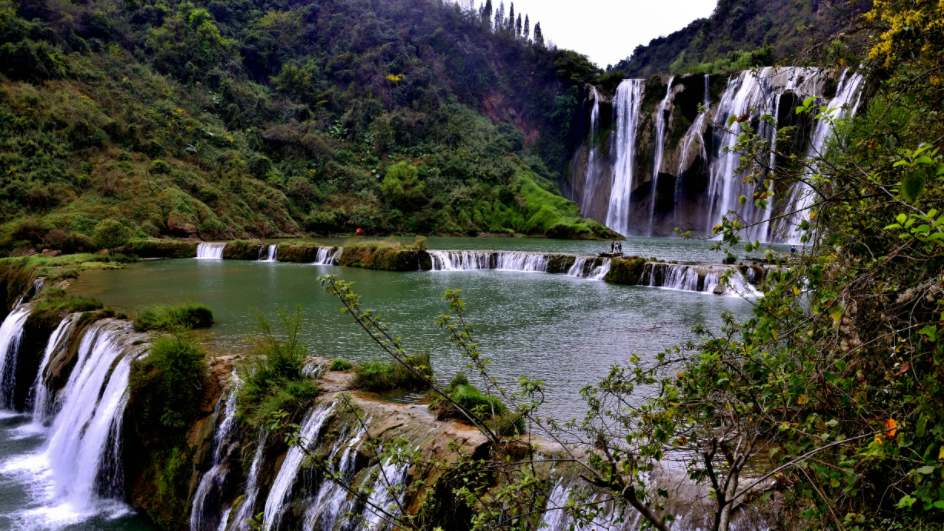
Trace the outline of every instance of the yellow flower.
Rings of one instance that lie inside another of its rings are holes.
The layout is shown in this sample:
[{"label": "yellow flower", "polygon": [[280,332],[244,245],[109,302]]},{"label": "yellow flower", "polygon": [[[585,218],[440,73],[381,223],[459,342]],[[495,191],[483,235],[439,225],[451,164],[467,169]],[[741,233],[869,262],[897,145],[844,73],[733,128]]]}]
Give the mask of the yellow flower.
[{"label": "yellow flower", "polygon": [[807,404],[809,401],[808,397],[804,394],[798,398],[798,404],[803,405]]}]

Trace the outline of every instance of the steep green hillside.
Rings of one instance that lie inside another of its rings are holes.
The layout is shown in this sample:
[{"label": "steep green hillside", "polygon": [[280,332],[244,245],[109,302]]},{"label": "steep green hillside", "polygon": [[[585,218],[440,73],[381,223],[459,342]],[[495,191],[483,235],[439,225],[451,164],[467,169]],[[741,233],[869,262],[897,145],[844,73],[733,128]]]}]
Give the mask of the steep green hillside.
[{"label": "steep green hillside", "polygon": [[[615,68],[630,77],[643,78],[658,74],[707,73],[741,70],[793,60],[810,44],[837,33],[848,26],[872,4],[872,0],[848,0],[832,3],[821,0],[719,0],[714,13],[707,19],[698,19],[683,29],[667,36],[654,39],[646,46],[638,46],[627,59],[617,64]],[[807,51],[824,52],[821,48]]]},{"label": "steep green hillside", "polygon": [[570,120],[578,101],[577,85],[597,73],[583,55],[548,49],[486,13],[470,13],[436,0],[254,0],[181,2],[100,0],[78,3],[55,0],[16,3],[0,0],[0,228],[0,251],[36,244],[55,246],[91,235],[101,219],[116,218],[138,235],[259,236],[331,231],[458,233],[511,231],[541,234],[558,225],[553,234],[581,237],[610,236],[604,227],[582,220],[574,204],[561,200],[553,182],[567,155]]}]

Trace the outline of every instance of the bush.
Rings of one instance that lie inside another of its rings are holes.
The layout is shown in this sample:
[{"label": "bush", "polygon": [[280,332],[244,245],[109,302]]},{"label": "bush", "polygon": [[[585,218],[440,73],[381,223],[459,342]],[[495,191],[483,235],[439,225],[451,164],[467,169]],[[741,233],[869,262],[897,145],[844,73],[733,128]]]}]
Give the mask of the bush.
[{"label": "bush", "polygon": [[308,404],[321,393],[320,387],[312,381],[306,380],[288,380],[277,386],[272,387],[270,393],[259,396],[259,400],[252,408],[247,410],[243,418],[246,423],[255,428],[262,426],[275,412],[296,412],[307,408]]},{"label": "bush", "polygon": [[137,424],[154,428],[156,434],[163,428],[178,432],[186,429],[200,413],[200,404],[207,370],[206,355],[199,343],[190,334],[178,333],[174,335],[159,337],[151,347],[149,355],[135,362],[130,381],[130,399]]},{"label": "bush", "polygon": [[93,238],[101,247],[110,250],[114,250],[128,243],[132,235],[129,229],[115,219],[105,219],[97,224],[94,230]]},{"label": "bush", "polygon": [[[370,362],[357,366],[354,385],[359,388],[374,391],[384,391],[398,389],[425,389],[427,385],[427,380],[419,376],[397,361],[388,363]],[[406,362],[427,378],[432,378],[433,372],[429,352],[423,352],[408,358]]]},{"label": "bush", "polygon": [[328,370],[335,371],[347,371],[353,368],[352,364],[346,361],[339,359],[334,359],[331,363]]},{"label": "bush", "polygon": [[134,329],[139,332],[155,330],[170,331],[182,328],[190,329],[210,327],[213,323],[213,312],[208,306],[194,302],[182,302],[173,304],[148,306],[139,312],[134,319]]}]

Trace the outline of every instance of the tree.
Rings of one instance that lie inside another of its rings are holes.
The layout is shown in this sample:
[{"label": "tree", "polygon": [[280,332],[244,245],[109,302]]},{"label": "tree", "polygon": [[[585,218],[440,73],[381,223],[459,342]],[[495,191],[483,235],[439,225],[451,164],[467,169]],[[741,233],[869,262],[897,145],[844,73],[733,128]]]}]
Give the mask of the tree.
[{"label": "tree", "polygon": [[388,201],[398,208],[407,210],[416,206],[423,199],[424,184],[418,181],[418,168],[405,162],[401,162],[387,167],[386,175],[381,186],[381,192]]},{"label": "tree", "polygon": [[482,15],[483,23],[490,25],[492,20],[493,11],[493,7],[492,0],[486,0],[485,4],[482,11]]},{"label": "tree", "polygon": [[527,41],[530,37],[530,24],[528,15],[526,15],[525,18],[523,32],[524,39]]},{"label": "tree", "polygon": [[535,24],[534,33],[534,42],[537,46],[544,47],[544,39],[540,24],[539,22]]},{"label": "tree", "polygon": [[516,21],[515,26],[515,34],[517,38],[521,38],[522,32],[522,19],[520,14],[519,14]]},{"label": "tree", "polygon": [[512,31],[514,30],[515,15],[513,2],[510,3],[508,22],[507,20],[507,28]]},{"label": "tree", "polygon": [[94,230],[93,238],[100,247],[107,249],[112,252],[129,241],[131,233],[123,224],[116,220],[109,218],[98,223]]}]

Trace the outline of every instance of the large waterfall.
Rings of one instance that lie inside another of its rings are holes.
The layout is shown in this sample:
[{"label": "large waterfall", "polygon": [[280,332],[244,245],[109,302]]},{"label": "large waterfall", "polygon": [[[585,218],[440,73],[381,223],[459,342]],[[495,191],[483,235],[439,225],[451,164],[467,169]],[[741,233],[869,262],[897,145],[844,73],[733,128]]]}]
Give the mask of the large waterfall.
[{"label": "large waterfall", "polygon": [[29,305],[21,305],[8,315],[0,327],[0,408],[6,409],[12,407],[13,401],[13,390],[15,382],[18,349],[22,338],[24,325],[32,309]]},{"label": "large waterfall", "polygon": [[613,178],[608,211],[606,215],[606,226],[622,234],[630,234],[630,225],[631,195],[637,184],[634,178],[634,171],[637,130],[643,94],[643,80],[625,80],[618,87],[614,103],[616,137],[613,149],[617,151],[613,172]]},{"label": "large waterfall", "polygon": [[[832,72],[821,68],[767,67],[731,75],[723,86],[718,78],[704,75],[645,80],[623,80],[612,98],[613,131],[604,149],[594,144],[608,97],[595,87],[590,92],[595,101],[590,117],[589,139],[574,157],[573,178],[574,199],[586,215],[625,235],[670,235],[676,227],[700,236],[713,236],[714,227],[734,211],[745,227],[741,234],[750,240],[771,241],[794,241],[793,227],[807,217],[790,213],[808,210],[814,195],[808,186],[776,183],[776,157],[771,155],[769,163],[773,169],[765,189],[746,181],[740,153],[734,150],[743,128],[750,126],[773,147],[810,158],[821,157],[834,128],[831,120],[818,119],[811,125],[807,117],[798,117],[793,109],[808,97],[817,98],[817,104],[828,106],[831,119],[845,119],[856,114],[864,82],[861,74]],[[784,125],[795,126],[789,145],[778,145],[777,130]],[[661,100],[643,97],[656,86],[665,91]],[[763,209],[755,205],[755,199],[765,194],[772,198]],[[672,186],[659,180],[675,171]],[[609,194],[608,202],[596,200],[598,194]],[[741,206],[739,199],[743,195],[748,200]],[[698,113],[699,104],[708,111]]]}]

